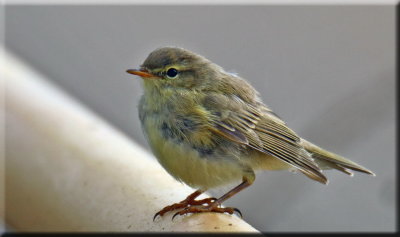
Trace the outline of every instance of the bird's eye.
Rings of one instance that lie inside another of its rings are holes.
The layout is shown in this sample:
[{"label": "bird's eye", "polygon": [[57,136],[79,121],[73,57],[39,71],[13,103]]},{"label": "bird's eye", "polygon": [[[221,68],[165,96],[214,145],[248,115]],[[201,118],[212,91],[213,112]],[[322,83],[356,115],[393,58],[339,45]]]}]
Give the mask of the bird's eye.
[{"label": "bird's eye", "polygon": [[178,74],[178,70],[174,68],[169,68],[166,73],[167,77],[170,78],[176,78]]}]

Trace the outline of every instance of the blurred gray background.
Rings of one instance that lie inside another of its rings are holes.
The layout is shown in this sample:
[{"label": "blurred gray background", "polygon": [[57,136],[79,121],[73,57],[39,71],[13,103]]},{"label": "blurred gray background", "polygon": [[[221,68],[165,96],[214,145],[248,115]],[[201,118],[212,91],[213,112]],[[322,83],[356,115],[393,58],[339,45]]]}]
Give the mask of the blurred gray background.
[{"label": "blurred gray background", "polygon": [[[326,187],[299,174],[293,174],[287,171],[259,172],[255,184],[227,201],[224,205],[237,207],[244,213],[244,219],[259,230],[267,232],[362,231],[396,231],[395,172],[395,8],[390,6],[268,6],[146,6],[124,5],[70,6],[9,6],[5,8],[6,47],[113,124],[141,145],[148,148],[141,131],[137,113],[137,104],[142,92],[140,80],[124,72],[129,68],[135,68],[157,47],[171,45],[183,47],[203,55],[226,69],[248,79],[260,92],[264,101],[301,136],[323,147],[347,157],[376,172],[377,178],[358,173],[352,178],[336,171],[326,171],[331,182]],[[212,192],[220,195],[228,188]]]}]

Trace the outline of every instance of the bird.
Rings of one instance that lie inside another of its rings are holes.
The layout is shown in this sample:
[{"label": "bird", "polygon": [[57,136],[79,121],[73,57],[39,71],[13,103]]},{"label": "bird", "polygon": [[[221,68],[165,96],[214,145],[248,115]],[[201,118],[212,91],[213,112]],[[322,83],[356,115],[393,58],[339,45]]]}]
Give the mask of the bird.
[{"label": "bird", "polygon": [[[242,217],[240,210],[234,207],[222,207],[223,202],[252,184],[255,180],[257,170],[287,170],[301,173],[311,179],[324,184],[329,182],[322,170],[334,169],[352,176],[354,171],[376,176],[372,171],[344,157],[323,149],[301,137],[295,132],[275,113],[263,102],[259,93],[250,83],[236,74],[228,72],[205,57],[180,47],[167,46],[158,48],[151,52],[138,69],[129,69],[125,72],[142,78],[144,92],[138,104],[139,117],[143,132],[153,153],[161,165],[172,177],[197,190],[180,202],[167,206],[156,213],[153,218],[175,211],[172,218],[181,215],[209,212],[233,214],[237,213]],[[219,198],[213,197],[197,200],[200,195],[210,189],[229,184],[235,182],[240,183]]]}]

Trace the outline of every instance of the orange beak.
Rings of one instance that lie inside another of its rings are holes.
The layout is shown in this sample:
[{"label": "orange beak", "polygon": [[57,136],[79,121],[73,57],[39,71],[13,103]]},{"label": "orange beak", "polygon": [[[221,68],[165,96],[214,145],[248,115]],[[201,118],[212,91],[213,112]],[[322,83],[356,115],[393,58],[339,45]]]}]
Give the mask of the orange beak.
[{"label": "orange beak", "polygon": [[126,72],[131,74],[139,76],[143,78],[158,78],[158,76],[152,74],[147,71],[148,70],[142,69],[128,69]]}]

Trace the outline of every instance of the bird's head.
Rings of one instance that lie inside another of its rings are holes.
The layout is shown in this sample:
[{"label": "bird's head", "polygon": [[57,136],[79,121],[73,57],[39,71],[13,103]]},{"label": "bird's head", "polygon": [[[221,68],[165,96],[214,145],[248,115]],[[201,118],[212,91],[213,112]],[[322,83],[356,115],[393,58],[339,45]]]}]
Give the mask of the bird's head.
[{"label": "bird's head", "polygon": [[150,53],[139,69],[130,69],[126,72],[139,76],[144,79],[145,88],[153,89],[172,88],[190,90],[200,90],[211,87],[216,78],[221,78],[218,75],[224,72],[222,68],[203,57],[185,49],[174,47],[163,47],[157,49]]}]

